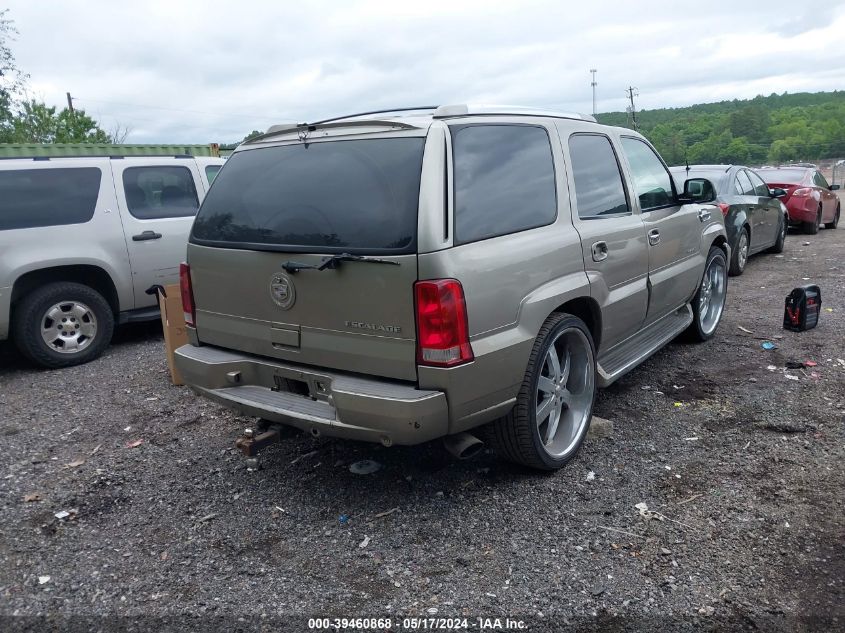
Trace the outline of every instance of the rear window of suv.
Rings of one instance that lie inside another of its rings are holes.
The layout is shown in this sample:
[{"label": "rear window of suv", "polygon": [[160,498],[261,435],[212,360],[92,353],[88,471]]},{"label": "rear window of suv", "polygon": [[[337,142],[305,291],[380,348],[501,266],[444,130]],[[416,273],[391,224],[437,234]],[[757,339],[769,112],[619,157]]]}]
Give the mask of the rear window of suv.
[{"label": "rear window of suv", "polygon": [[410,253],[416,246],[417,217],[424,137],[313,142],[248,150],[234,153],[217,177],[202,205],[194,225],[192,239],[196,243],[228,247],[301,252]]},{"label": "rear window of suv", "polygon": [[548,134],[544,128],[529,125],[487,124],[472,124],[451,127],[454,160],[455,216],[455,243],[462,244],[513,233],[550,224],[556,219],[557,209],[554,166]]},{"label": "rear window of suv", "polygon": [[0,230],[6,230],[85,223],[93,218],[100,188],[101,172],[99,168],[57,168],[10,170],[0,170]]}]

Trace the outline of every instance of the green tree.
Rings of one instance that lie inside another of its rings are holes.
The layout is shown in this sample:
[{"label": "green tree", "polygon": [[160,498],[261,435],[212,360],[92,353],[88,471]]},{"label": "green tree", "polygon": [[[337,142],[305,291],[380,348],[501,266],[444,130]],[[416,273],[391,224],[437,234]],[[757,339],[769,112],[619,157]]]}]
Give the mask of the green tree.
[{"label": "green tree", "polygon": [[76,109],[72,112],[65,107],[57,116],[56,142],[61,143],[108,143],[116,141],[107,132],[100,128],[98,123],[84,112],[84,110]]},{"label": "green tree", "polygon": [[263,134],[265,133],[257,130],[254,130],[244,137],[244,139],[240,142],[246,142]]},{"label": "green tree", "polygon": [[671,126],[667,124],[659,124],[646,136],[654,145],[668,164],[673,165],[683,164],[685,160],[686,147],[683,140],[683,136]]},{"label": "green tree", "polygon": [[750,156],[750,150],[748,142],[745,137],[734,138],[718,152],[718,162],[725,164],[748,164]]},{"label": "green tree", "polygon": [[0,15],[0,142],[8,142],[12,131],[12,122],[16,101],[16,96],[23,90],[27,76],[17,68],[15,58],[9,44],[17,34],[13,21],[7,17],[8,10],[1,10]]},{"label": "green tree", "polygon": [[750,143],[761,144],[767,144],[770,140],[768,129],[770,125],[770,116],[767,110],[763,106],[755,104],[743,107],[729,115],[729,128],[734,137],[745,137]]},{"label": "green tree", "polygon": [[778,139],[772,144],[768,153],[768,161],[774,163],[778,163],[798,159],[799,153],[793,139]]},{"label": "green tree", "polygon": [[[639,130],[651,140],[670,164],[683,164],[684,153],[691,164],[724,161],[738,161],[754,164],[792,160],[819,160],[825,158],[845,158],[845,90],[819,93],[773,94],[748,100],[733,100],[685,107],[639,111],[638,116]],[[625,112],[598,114],[599,122],[611,125],[628,125]],[[685,151],[678,147],[679,142]]]},{"label": "green tree", "polygon": [[19,114],[12,119],[12,127],[11,142],[22,143],[109,143],[111,139],[107,133],[99,128],[98,124],[82,110],[71,111],[66,108],[57,114],[56,108],[32,100],[23,103]]}]

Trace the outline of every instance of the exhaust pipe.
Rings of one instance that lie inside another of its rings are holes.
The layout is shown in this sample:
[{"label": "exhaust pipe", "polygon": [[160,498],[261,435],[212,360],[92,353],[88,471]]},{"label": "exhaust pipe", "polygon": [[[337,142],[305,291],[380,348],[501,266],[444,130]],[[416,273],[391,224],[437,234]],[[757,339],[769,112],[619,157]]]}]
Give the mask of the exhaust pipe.
[{"label": "exhaust pipe", "polygon": [[471,458],[480,453],[483,448],[484,444],[480,439],[475,436],[465,432],[461,432],[453,435],[444,436],[444,445],[447,451],[457,458],[463,460]]}]

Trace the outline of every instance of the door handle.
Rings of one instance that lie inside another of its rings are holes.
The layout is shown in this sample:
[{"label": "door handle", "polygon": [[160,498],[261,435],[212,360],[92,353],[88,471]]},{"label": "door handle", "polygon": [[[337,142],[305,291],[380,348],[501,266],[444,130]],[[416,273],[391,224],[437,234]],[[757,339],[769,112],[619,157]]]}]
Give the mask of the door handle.
[{"label": "door handle", "polygon": [[699,209],[698,215],[699,219],[702,223],[707,221],[710,220],[711,216],[711,212],[710,211],[705,209],[701,209],[700,211]]},{"label": "door handle", "polygon": [[608,256],[608,249],[607,245],[605,241],[600,241],[593,243],[591,248],[592,252],[592,257],[593,261],[598,262],[605,260]]},{"label": "door handle", "polygon": [[136,235],[131,236],[133,241],[143,241],[159,239],[162,237],[162,234],[149,230],[141,232],[143,233]]},{"label": "door handle", "polygon": [[653,229],[648,232],[648,240],[649,244],[653,246],[658,244],[660,241],[660,235],[659,230]]}]

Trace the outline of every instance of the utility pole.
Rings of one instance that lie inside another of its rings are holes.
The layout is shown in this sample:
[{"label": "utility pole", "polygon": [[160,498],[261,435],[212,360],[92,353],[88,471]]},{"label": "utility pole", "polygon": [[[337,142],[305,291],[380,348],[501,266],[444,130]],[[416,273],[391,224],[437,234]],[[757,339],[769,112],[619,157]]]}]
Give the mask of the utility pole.
[{"label": "utility pole", "polygon": [[638,89],[630,85],[626,92],[631,104],[628,110],[631,116],[634,129],[637,129],[638,127],[636,116],[636,112],[634,102],[634,97],[639,96]]},{"label": "utility pole", "polygon": [[67,102],[69,111],[74,114],[74,109],[72,101],[71,93],[67,92],[66,94],[67,98]]},{"label": "utility pole", "polygon": [[597,114],[596,101],[596,85],[597,87],[596,77],[597,69],[589,69],[592,76],[591,86],[592,88],[592,113],[594,117]]}]

